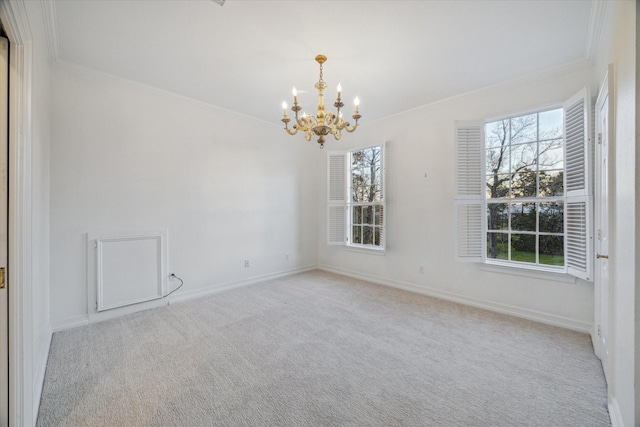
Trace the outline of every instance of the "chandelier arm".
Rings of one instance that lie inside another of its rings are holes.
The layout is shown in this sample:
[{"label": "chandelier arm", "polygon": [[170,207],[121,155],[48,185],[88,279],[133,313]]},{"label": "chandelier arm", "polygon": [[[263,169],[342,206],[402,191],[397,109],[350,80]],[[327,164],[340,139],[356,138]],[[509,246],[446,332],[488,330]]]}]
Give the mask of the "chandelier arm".
[{"label": "chandelier arm", "polygon": [[295,118],[298,129],[299,128],[305,129],[305,125],[301,118],[299,117],[298,112],[300,110],[296,111],[295,112]]},{"label": "chandelier arm", "polygon": [[350,133],[354,132],[358,126],[357,120],[356,122],[351,128],[347,127],[349,126],[349,124],[348,122],[346,127],[345,125],[345,130]]},{"label": "chandelier arm", "polygon": [[350,133],[351,133],[356,130],[356,129],[358,126],[358,121],[361,117],[361,116],[358,111],[358,109],[356,106],[356,111],[354,115],[352,116],[355,121],[355,123],[353,127],[351,128],[349,128],[349,123],[346,123],[346,130]]},{"label": "chandelier arm", "polygon": [[334,127],[334,125],[336,121],[336,117],[338,117],[333,114],[334,113],[328,112],[325,117],[325,124],[329,126]]},{"label": "chandelier arm", "polygon": [[299,118],[299,113],[302,109],[298,103],[297,98],[296,96],[294,99],[294,104],[291,109],[295,114],[295,118],[298,128],[302,128],[304,131],[306,125],[302,122],[300,116]]},{"label": "chandelier arm", "polygon": [[308,122],[303,118],[301,119],[299,119],[298,122],[297,127],[302,130],[304,131],[308,131],[308,129],[310,129]]},{"label": "chandelier arm", "polygon": [[285,128],[286,132],[290,135],[294,135],[297,134],[298,130],[298,128],[294,125],[292,131],[288,126],[288,125],[291,120],[286,114],[286,111],[284,117],[281,121],[285,124]]},{"label": "chandelier arm", "polygon": [[298,133],[298,128],[296,127],[293,128],[293,131],[286,126],[285,129],[289,135],[294,135]]},{"label": "chandelier arm", "polygon": [[306,117],[301,118],[303,125],[304,129],[308,129],[310,130],[312,129],[319,124],[319,122],[315,116],[311,114],[307,114]]},{"label": "chandelier arm", "polygon": [[342,119],[341,118],[337,124],[336,123],[336,128],[341,131],[345,129],[345,127],[349,126],[349,122],[347,122]]},{"label": "chandelier arm", "polygon": [[341,101],[340,97],[339,96],[337,100],[334,104],[334,108],[335,106],[337,108],[335,116],[337,119],[338,125],[340,122],[340,112],[341,108],[344,104]]}]

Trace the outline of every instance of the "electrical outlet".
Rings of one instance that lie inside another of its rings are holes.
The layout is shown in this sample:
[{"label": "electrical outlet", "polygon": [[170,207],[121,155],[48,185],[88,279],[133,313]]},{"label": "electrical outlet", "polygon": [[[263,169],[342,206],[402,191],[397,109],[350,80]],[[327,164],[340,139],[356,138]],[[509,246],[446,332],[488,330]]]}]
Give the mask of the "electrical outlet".
[{"label": "electrical outlet", "polygon": [[244,263],[244,268],[249,268],[250,266],[249,260],[245,260]]},{"label": "electrical outlet", "polygon": [[419,270],[420,274],[424,274],[425,272],[425,267],[424,265],[420,265],[419,268]]}]

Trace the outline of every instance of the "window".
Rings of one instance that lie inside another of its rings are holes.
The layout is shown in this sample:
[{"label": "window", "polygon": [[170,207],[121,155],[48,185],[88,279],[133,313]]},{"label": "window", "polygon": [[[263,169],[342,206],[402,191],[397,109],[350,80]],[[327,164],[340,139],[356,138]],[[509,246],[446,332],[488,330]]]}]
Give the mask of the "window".
[{"label": "window", "polygon": [[385,247],[385,218],[384,161],[384,144],[370,147],[357,149],[346,152],[329,152],[328,160],[328,244],[334,244],[345,245],[350,247],[383,251]]},{"label": "window", "polygon": [[456,248],[458,260],[483,262],[564,272],[589,280],[591,273],[591,245],[590,220],[591,200],[589,180],[588,97],[586,88],[560,107],[488,122],[456,122]]},{"label": "window", "polygon": [[564,267],[564,186],[563,109],[559,108],[551,110],[493,121],[485,125],[485,169],[486,189],[485,194],[486,222],[486,259],[491,259],[535,265]]},{"label": "window", "polygon": [[384,248],[384,213],[382,156],[384,152],[381,145],[367,148],[349,151],[350,201],[348,205],[350,222],[348,244],[378,248]]}]

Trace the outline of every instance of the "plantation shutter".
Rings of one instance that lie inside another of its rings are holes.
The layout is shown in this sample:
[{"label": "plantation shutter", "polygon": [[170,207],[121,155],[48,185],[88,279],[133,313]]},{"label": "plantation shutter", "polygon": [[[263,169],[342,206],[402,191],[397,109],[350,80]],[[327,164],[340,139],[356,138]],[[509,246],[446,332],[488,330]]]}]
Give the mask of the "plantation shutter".
[{"label": "plantation shutter", "polygon": [[382,225],[381,232],[381,246],[386,249],[386,240],[387,220],[386,216],[387,212],[387,174],[388,150],[389,142],[384,141],[382,145],[382,172],[381,176],[382,196],[382,211],[380,215],[380,221]]},{"label": "plantation shutter", "polygon": [[482,208],[484,183],[483,176],[484,122],[480,121],[467,122],[457,121],[455,125],[455,203],[454,216],[456,236],[455,244],[457,261],[478,262],[482,261],[483,235],[483,217]]},{"label": "plantation shutter", "polygon": [[591,165],[589,121],[589,97],[586,87],[563,104],[564,112],[565,189],[566,195],[565,220],[566,221],[565,256],[567,272],[572,275],[587,280],[592,280],[592,216]]},{"label": "plantation shutter", "polygon": [[328,152],[328,186],[327,199],[328,203],[327,220],[327,243],[330,245],[345,245],[346,241],[346,211],[347,196],[346,173],[346,159],[347,157],[345,152]]}]

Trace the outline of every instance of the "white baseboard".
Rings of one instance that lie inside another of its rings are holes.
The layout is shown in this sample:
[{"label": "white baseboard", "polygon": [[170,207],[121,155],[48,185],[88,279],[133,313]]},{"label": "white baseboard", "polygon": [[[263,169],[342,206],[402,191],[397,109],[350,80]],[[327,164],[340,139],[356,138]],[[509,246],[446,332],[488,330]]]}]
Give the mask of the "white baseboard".
[{"label": "white baseboard", "polygon": [[[179,302],[186,301],[249,285],[269,280],[293,275],[316,269],[316,265],[301,267],[252,277],[247,279],[219,284],[212,286],[198,289],[175,293],[165,299],[167,304],[173,304]],[[53,332],[57,332],[89,324],[90,320],[88,315],[81,315],[51,323]]]},{"label": "white baseboard", "polygon": [[614,397],[609,403],[608,408],[610,418],[612,427],[625,427],[624,424],[617,401]]},{"label": "white baseboard", "polygon": [[44,335],[40,348],[43,349],[38,360],[37,369],[33,378],[34,381],[33,386],[33,420],[37,420],[39,408],[44,382],[48,358],[53,332],[50,326]]},{"label": "white baseboard", "polygon": [[60,320],[61,321],[52,322],[52,325],[51,325],[53,333],[81,326],[86,326],[89,322],[88,315],[84,315],[76,316],[71,318]]},{"label": "white baseboard", "polygon": [[593,349],[594,349],[594,353],[600,360],[602,359],[601,354],[601,343],[596,331],[594,327],[590,332],[591,341]]},{"label": "white baseboard", "polygon": [[[372,282],[378,284],[405,290],[496,312],[589,334],[593,334],[593,325],[573,319],[518,307],[465,296],[429,287],[371,275],[364,273],[322,265],[310,265],[308,266],[261,275],[238,281],[227,282],[204,288],[176,293],[168,298],[168,304],[185,301],[277,278],[284,277],[309,271],[317,268],[326,271]],[[56,332],[89,324],[88,315],[82,315],[52,323],[52,331]]]},{"label": "white baseboard", "polygon": [[518,307],[469,297],[438,289],[406,282],[376,276],[354,271],[332,267],[324,265],[319,265],[318,268],[322,270],[355,278],[386,286],[392,287],[462,304],[538,322],[576,331],[591,334],[593,325],[573,319]]},{"label": "white baseboard", "polygon": [[[518,307],[465,296],[429,287],[376,276],[364,273],[322,265],[310,265],[308,266],[261,275],[238,281],[227,282],[204,288],[180,292],[168,297],[169,304],[198,298],[272,279],[294,275],[318,268],[322,270],[367,281],[378,284],[405,290],[492,311],[589,334],[593,334],[593,325],[573,319]],[[52,323],[53,332],[56,332],[88,324],[89,320],[87,315],[82,315]]]},{"label": "white baseboard", "polygon": [[182,292],[177,293],[169,297],[169,304],[186,301],[230,290],[274,279],[293,275],[313,270],[317,268],[316,264],[309,266],[301,267],[283,271],[256,276],[243,280],[223,283],[208,287]]}]

